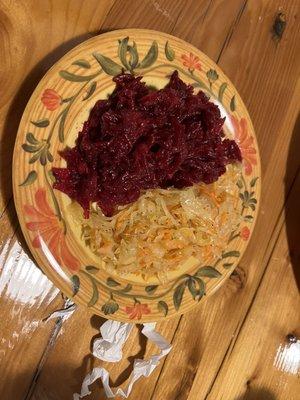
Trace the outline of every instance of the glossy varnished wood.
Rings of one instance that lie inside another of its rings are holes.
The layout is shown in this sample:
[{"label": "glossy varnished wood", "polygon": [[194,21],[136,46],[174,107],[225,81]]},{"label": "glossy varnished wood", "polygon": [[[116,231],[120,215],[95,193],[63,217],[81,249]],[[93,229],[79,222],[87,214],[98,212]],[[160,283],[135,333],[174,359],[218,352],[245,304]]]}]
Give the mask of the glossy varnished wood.
[{"label": "glossy varnished wood", "polygon": [[[80,308],[58,328],[51,321],[45,324],[40,321],[53,310],[63,305],[63,299],[53,286],[43,278],[44,292],[33,292],[42,274],[30,259],[20,233],[11,197],[10,166],[15,134],[22,111],[37,82],[46,70],[71,47],[98,32],[119,28],[134,27],[155,29],[176,35],[192,43],[218,63],[235,85],[246,103],[255,127],[262,156],[263,180],[262,204],[254,236],[244,257],[230,280],[195,313],[161,323],[156,327],[173,343],[173,350],[152,376],[135,387],[130,398],[137,400],[244,400],[297,400],[299,380],[284,358],[292,337],[300,339],[299,322],[299,299],[295,272],[299,258],[299,244],[295,238],[300,223],[295,212],[299,202],[299,134],[300,64],[299,55],[299,1],[194,0],[182,1],[146,0],[131,2],[125,0],[105,1],[81,0],[23,1],[15,2],[0,0],[1,59],[0,76],[1,87],[0,110],[1,138],[0,267],[1,309],[0,370],[0,395],[3,400],[20,399],[57,400],[71,398],[73,392],[78,391],[83,378],[93,365],[103,365],[112,371],[112,382],[118,386],[129,377],[133,356],[144,357],[157,350],[142,340],[137,327],[125,347],[125,359],[117,366],[101,363],[90,356],[90,338],[97,334],[102,318],[89,316]],[[282,38],[275,37],[272,29],[277,13],[284,13],[286,24]],[[88,399],[102,399],[100,385],[93,385],[94,392]],[[22,293],[20,281],[24,283]]]}]

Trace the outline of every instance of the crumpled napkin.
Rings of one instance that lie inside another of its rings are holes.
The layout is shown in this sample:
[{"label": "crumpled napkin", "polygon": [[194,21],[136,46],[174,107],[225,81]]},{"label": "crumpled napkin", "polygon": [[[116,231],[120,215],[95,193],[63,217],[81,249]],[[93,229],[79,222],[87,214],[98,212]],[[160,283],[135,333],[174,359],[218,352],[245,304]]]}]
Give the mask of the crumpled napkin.
[{"label": "crumpled napkin", "polygon": [[[109,372],[104,368],[98,367],[93,369],[85,378],[82,385],[80,394],[76,393],[73,396],[73,400],[78,400],[90,394],[89,386],[98,379],[101,379],[105,393],[108,398],[113,398],[117,396],[128,398],[134,384],[141,376],[148,377],[158,365],[160,360],[170,352],[171,346],[160,334],[155,331],[156,323],[147,323],[143,325],[142,334],[146,336],[149,340],[156,344],[161,351],[157,354],[152,356],[147,360],[135,359],[133,369],[126,388],[124,391],[122,388],[112,389],[109,384]],[[108,320],[101,326],[100,331],[102,335],[102,339],[95,339],[93,345],[93,355],[102,360],[110,362],[119,362],[122,358],[122,348],[132,330],[133,324],[117,322],[117,321]]]},{"label": "crumpled napkin", "polygon": [[110,324],[105,323],[100,327],[100,331],[102,338],[94,340],[93,347],[93,355],[98,358],[105,361],[112,362],[119,362],[122,358],[122,348],[128,337],[131,331],[133,326],[132,324],[120,323],[116,321],[110,321],[109,320]]},{"label": "crumpled napkin", "polygon": [[[157,354],[152,356],[147,360],[135,359],[133,369],[126,388],[124,391],[122,388],[112,389],[109,384],[109,372],[104,368],[98,367],[93,369],[85,378],[82,384],[80,395],[77,393],[73,394],[73,400],[79,400],[90,394],[89,386],[98,379],[101,379],[105,393],[108,398],[113,398],[117,396],[128,398],[134,384],[141,376],[148,377],[158,365],[160,360],[170,352],[172,346],[158,333],[155,330],[156,323],[147,323],[143,325],[142,334],[146,336],[149,340],[156,344],[161,351]],[[113,363],[121,361],[123,355],[122,351],[123,347],[131,332],[133,324],[127,323],[123,323],[111,320],[107,320],[100,328],[101,338],[95,339],[93,343],[93,355],[101,360]],[[54,318],[61,318],[66,319],[70,317],[76,309],[76,305],[69,299],[67,299],[63,309],[54,312],[42,320],[46,322]]]}]

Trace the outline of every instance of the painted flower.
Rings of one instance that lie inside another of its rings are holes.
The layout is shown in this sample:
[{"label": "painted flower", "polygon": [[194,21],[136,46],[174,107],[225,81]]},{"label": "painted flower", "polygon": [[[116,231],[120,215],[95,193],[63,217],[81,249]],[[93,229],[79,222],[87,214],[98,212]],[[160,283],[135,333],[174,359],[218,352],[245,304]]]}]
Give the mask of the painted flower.
[{"label": "painted flower", "polygon": [[245,226],[241,229],[240,236],[241,238],[246,241],[249,239],[250,233],[250,229],[246,226]]},{"label": "painted flower", "polygon": [[233,125],[234,131],[235,139],[238,144],[241,151],[244,166],[246,175],[250,175],[252,172],[252,167],[257,164],[256,150],[254,146],[254,138],[248,133],[247,122],[245,118],[241,118],[240,121],[233,115],[231,117],[231,121]]},{"label": "painted flower", "polygon": [[140,320],[144,314],[145,315],[146,315],[150,313],[151,311],[147,304],[135,303],[135,305],[131,307],[129,306],[128,305],[125,309],[126,314],[128,314],[130,319],[136,319]]},{"label": "painted flower", "polygon": [[61,103],[62,99],[61,97],[55,90],[51,89],[46,89],[43,93],[41,99],[41,100],[44,105],[49,111],[53,111],[59,107]]},{"label": "painted flower", "polygon": [[45,242],[53,256],[59,265],[63,265],[72,271],[77,271],[79,268],[79,261],[73,256],[68,247],[65,234],[62,225],[47,202],[46,191],[44,188],[39,188],[35,194],[35,206],[31,205],[24,205],[24,212],[30,221],[26,223],[27,230],[34,232],[36,236],[34,238],[32,243],[35,248],[41,247],[41,239]]},{"label": "painted flower", "polygon": [[183,54],[182,53],[181,58],[183,61],[183,65],[188,68],[191,72],[195,70],[196,69],[201,70],[201,66],[199,58],[192,53],[191,53],[188,55]]}]

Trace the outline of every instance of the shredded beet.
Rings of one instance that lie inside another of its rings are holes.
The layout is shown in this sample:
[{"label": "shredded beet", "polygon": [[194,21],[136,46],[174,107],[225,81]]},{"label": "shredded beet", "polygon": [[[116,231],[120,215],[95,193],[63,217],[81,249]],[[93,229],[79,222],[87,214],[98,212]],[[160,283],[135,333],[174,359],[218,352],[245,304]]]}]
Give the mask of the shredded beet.
[{"label": "shredded beet", "polygon": [[159,90],[150,90],[141,79],[130,74],[122,74],[114,78],[117,87],[108,99],[97,101],[77,138],[75,147],[65,149],[60,155],[66,160],[67,168],[52,168],[55,179],[54,188],[66,193],[70,198],[75,200],[83,207],[85,217],[89,216],[90,202],[97,202],[105,215],[111,216],[118,205],[125,205],[138,199],[142,190],[172,187],[183,188],[200,182],[211,183],[226,172],[226,164],[241,161],[241,152],[235,141],[224,138],[222,127],[224,122],[216,105],[212,103],[202,91],[193,95],[193,87],[184,83],[178,76],[178,72],[174,71],[166,88]]}]

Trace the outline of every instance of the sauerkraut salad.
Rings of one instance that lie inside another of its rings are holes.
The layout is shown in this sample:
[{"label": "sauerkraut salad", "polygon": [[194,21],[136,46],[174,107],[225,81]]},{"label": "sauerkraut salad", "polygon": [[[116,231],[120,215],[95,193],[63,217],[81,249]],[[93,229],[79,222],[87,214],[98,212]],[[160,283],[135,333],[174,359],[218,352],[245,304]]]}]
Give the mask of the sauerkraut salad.
[{"label": "sauerkraut salad", "polygon": [[168,280],[168,273],[177,269],[191,256],[197,258],[200,263],[212,263],[220,257],[231,235],[237,228],[241,221],[241,214],[238,188],[236,183],[241,174],[240,165],[227,165],[227,171],[213,184],[199,184],[183,189],[157,189],[145,191],[134,203],[118,207],[118,212],[111,217],[105,216],[99,207],[95,205],[91,207],[89,219],[84,219],[79,205],[75,202],[71,203],[70,210],[75,222],[80,224],[81,238],[94,254],[98,257],[102,267],[110,271],[122,275],[137,274],[146,279],[152,276],[156,276],[162,281]]}]

